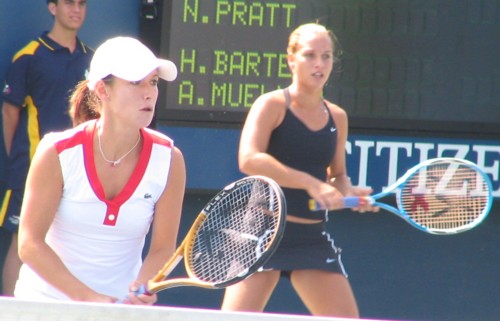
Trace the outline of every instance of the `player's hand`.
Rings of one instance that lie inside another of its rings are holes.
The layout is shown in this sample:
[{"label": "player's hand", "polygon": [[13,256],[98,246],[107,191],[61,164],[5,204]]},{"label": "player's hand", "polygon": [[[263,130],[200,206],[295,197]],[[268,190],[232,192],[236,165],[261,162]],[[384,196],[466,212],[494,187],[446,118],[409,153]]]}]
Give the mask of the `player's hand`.
[{"label": "player's hand", "polygon": [[79,290],[78,292],[78,296],[70,296],[71,300],[83,302],[105,303],[113,303],[117,301],[117,298],[107,295],[96,292],[93,290],[89,288],[85,287],[85,288]]},{"label": "player's hand", "polygon": [[151,293],[143,294],[139,293],[139,289],[141,285],[139,282],[135,281],[130,285],[129,289],[129,293],[122,303],[128,304],[139,305],[152,305],[157,302],[157,298],[158,299],[156,294],[149,294]]},{"label": "player's hand", "polygon": [[314,199],[321,209],[325,209],[332,210],[340,209],[344,207],[343,202],[343,195],[338,189],[327,183],[323,182],[308,190],[309,195]]},{"label": "player's hand", "polygon": [[[366,197],[371,195],[374,191],[370,188],[360,187],[352,187],[349,196],[351,196]],[[360,206],[351,208],[353,211],[362,212],[360,213],[369,212],[378,212],[379,208],[375,206],[374,206],[368,202],[362,202],[361,201]]]}]

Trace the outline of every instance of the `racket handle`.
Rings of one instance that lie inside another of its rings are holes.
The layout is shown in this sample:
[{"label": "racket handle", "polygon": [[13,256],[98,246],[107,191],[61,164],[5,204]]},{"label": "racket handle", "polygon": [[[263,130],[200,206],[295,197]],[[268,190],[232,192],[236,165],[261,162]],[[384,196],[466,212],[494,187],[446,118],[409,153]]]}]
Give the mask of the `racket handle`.
[{"label": "racket handle", "polygon": [[136,295],[140,295],[142,294],[147,295],[149,296],[153,294],[154,293],[149,292],[146,285],[145,284],[141,284],[137,291],[132,292]]},{"label": "racket handle", "polygon": [[359,206],[361,203],[361,198],[359,197],[354,197],[350,196],[352,197],[344,197],[344,208],[350,208]]},{"label": "racket handle", "polygon": [[[343,199],[344,203],[343,207],[346,208],[351,208],[361,206],[368,204],[373,204],[374,200],[370,197],[348,196],[350,197],[344,197]],[[321,206],[314,199],[310,199],[308,204],[311,211],[315,211],[322,210]]]},{"label": "racket handle", "polygon": [[[147,286],[143,284],[141,284],[139,288],[137,290],[133,292],[136,296],[139,295],[144,294],[142,295],[147,295],[149,296],[153,294],[147,290]],[[129,299],[128,295],[125,299],[122,299],[115,302],[116,303],[122,304],[127,299]]]}]

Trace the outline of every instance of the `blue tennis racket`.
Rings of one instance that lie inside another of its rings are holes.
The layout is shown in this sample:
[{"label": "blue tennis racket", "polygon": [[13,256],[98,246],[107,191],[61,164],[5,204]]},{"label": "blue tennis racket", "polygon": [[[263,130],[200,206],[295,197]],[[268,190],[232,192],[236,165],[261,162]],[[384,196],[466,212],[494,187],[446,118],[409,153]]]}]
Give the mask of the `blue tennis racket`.
[{"label": "blue tennis racket", "polygon": [[[420,163],[409,170],[393,184],[382,192],[368,197],[344,197],[344,208],[356,207],[368,203],[394,213],[416,228],[427,233],[444,235],[460,233],[473,228],[480,224],[488,215],[493,202],[492,191],[492,184],[488,176],[475,164],[466,160],[455,158],[433,158]],[[392,193],[396,194],[397,208],[378,200]],[[318,204],[312,199],[309,204],[310,210],[319,210]]]}]

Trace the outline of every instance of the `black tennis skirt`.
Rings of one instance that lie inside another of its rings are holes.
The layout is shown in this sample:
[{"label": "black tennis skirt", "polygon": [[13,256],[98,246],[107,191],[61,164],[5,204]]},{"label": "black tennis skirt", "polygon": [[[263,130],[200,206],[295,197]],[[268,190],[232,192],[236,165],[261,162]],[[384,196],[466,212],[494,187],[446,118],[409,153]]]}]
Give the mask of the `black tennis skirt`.
[{"label": "black tennis skirt", "polygon": [[284,276],[288,276],[293,270],[308,269],[312,269],[328,271],[342,274],[347,278],[347,274],[341,261],[341,249],[335,246],[334,241],[326,230],[326,223],[306,224],[295,223],[287,221],[283,238],[276,251],[264,266],[262,270],[280,270]]}]

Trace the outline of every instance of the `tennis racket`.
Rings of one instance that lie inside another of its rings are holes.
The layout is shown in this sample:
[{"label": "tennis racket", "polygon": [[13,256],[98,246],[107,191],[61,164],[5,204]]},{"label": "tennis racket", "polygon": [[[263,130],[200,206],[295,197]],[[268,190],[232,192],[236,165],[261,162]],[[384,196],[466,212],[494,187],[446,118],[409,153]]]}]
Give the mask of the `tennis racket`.
[{"label": "tennis racket", "polygon": [[[355,207],[368,203],[394,213],[418,229],[428,233],[445,235],[463,232],[475,227],[486,218],[491,208],[493,200],[492,195],[492,184],[487,175],[475,164],[466,160],[455,158],[433,158],[425,161],[413,167],[409,170],[393,184],[381,193],[368,197],[344,197],[344,207],[348,208]],[[387,204],[376,201],[395,191],[397,208]],[[312,199],[308,205],[311,210],[319,210],[317,203]]]},{"label": "tennis racket", "polygon": [[[286,217],[286,202],[282,191],[278,184],[269,178],[261,176],[249,176],[232,183],[227,186],[210,200],[197,217],[186,236],[171,258],[158,273],[155,277],[140,287],[137,294],[151,294],[165,289],[183,286],[195,286],[211,289],[223,288],[236,283],[248,277],[257,271],[270,257],[276,249],[283,235]],[[164,280],[183,258],[188,277]]]}]

